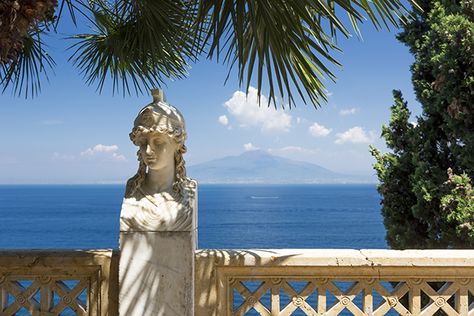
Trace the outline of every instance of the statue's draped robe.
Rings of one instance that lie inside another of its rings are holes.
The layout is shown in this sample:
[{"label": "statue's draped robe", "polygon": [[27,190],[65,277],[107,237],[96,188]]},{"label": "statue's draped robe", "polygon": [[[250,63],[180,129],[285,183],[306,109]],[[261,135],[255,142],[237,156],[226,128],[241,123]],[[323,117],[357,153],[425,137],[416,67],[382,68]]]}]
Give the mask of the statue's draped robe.
[{"label": "statue's draped robe", "polygon": [[137,188],[134,196],[124,198],[122,205],[121,218],[121,230],[132,231],[188,231],[192,230],[193,208],[195,204],[195,181],[189,181],[183,188],[182,196],[176,197],[167,193],[151,195],[147,194],[142,188]]}]

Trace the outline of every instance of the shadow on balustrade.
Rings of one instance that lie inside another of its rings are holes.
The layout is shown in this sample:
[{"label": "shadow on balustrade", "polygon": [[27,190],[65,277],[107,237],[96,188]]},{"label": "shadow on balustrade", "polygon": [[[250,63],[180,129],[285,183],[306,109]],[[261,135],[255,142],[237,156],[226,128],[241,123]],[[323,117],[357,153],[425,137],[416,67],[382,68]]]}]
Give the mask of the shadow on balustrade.
[{"label": "shadow on balustrade", "polygon": [[[299,254],[283,255],[271,250],[241,250],[211,249],[201,249],[196,252],[195,287],[195,315],[215,315],[217,305],[221,303],[218,296],[219,285],[225,288],[226,284],[218,284],[225,281],[217,277],[219,267],[229,268],[243,266],[252,266],[259,267],[284,265],[286,261]],[[268,255],[262,258],[262,254]]]},{"label": "shadow on balustrade", "polygon": [[59,249],[49,250],[17,250],[0,251],[0,315],[61,315],[65,314],[112,316],[118,315],[118,252],[110,250],[63,250]]},{"label": "shadow on balustrade", "polygon": [[[115,316],[119,314],[118,310],[119,302],[118,296],[119,290],[119,261],[120,251],[116,250],[111,250],[111,256],[108,265],[106,260],[102,264],[100,256],[97,263],[101,263],[101,278],[100,295],[101,299],[99,303],[101,307],[100,315],[109,316]],[[81,250],[82,253],[97,254],[97,250]]]}]

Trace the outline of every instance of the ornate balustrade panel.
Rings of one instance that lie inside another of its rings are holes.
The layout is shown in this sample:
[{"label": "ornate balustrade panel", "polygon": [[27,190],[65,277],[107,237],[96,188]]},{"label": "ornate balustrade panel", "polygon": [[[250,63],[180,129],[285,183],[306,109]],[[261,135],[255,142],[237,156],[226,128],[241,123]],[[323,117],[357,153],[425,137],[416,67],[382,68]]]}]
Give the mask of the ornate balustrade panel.
[{"label": "ornate balustrade panel", "polygon": [[437,251],[423,250],[398,251],[384,250],[246,250],[239,251],[212,250],[199,250],[196,255],[196,315],[202,316],[267,315],[434,315],[464,316],[474,315],[474,251],[441,250]]},{"label": "ornate balustrade panel", "polygon": [[0,316],[24,315],[41,316],[67,315],[90,316],[118,316],[117,302],[118,274],[117,258],[112,251],[37,251],[32,250],[22,251],[0,251]]}]

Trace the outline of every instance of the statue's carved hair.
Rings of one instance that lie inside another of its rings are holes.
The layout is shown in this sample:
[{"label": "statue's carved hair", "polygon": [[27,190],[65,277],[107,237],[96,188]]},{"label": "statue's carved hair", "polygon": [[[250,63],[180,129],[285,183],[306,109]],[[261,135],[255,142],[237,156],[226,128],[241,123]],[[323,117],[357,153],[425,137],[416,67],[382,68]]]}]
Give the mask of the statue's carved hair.
[{"label": "statue's carved hair", "polygon": [[[186,153],[187,149],[185,145],[186,134],[183,129],[179,128],[169,129],[161,127],[162,126],[148,128],[140,125],[133,128],[129,136],[133,143],[138,146],[138,140],[142,134],[155,133],[166,134],[177,143],[178,147],[174,154],[175,170],[175,174],[173,186],[173,190],[178,196],[182,196],[186,183],[191,180],[186,175],[185,162],[183,156]],[[140,154],[140,149],[137,153],[139,164],[139,166],[136,174],[131,178],[127,182],[125,194],[125,198],[133,197],[138,189],[144,181],[146,176],[147,167]]]}]

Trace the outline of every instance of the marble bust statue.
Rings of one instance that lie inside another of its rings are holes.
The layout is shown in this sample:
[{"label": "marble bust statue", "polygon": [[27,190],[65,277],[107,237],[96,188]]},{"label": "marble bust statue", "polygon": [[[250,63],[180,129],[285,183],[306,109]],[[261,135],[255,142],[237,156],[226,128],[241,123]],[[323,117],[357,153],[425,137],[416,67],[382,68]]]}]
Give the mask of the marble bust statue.
[{"label": "marble bust statue", "polygon": [[139,165],[137,173],[128,180],[122,205],[120,225],[121,231],[189,231],[195,228],[196,190],[196,182],[187,177],[183,155],[186,151],[185,140],[186,136],[184,119],[181,113],[174,107],[166,103],[161,90],[152,90],[153,102],[142,109],[134,121],[134,126],[130,134],[130,139],[138,148],[138,157]]}]

